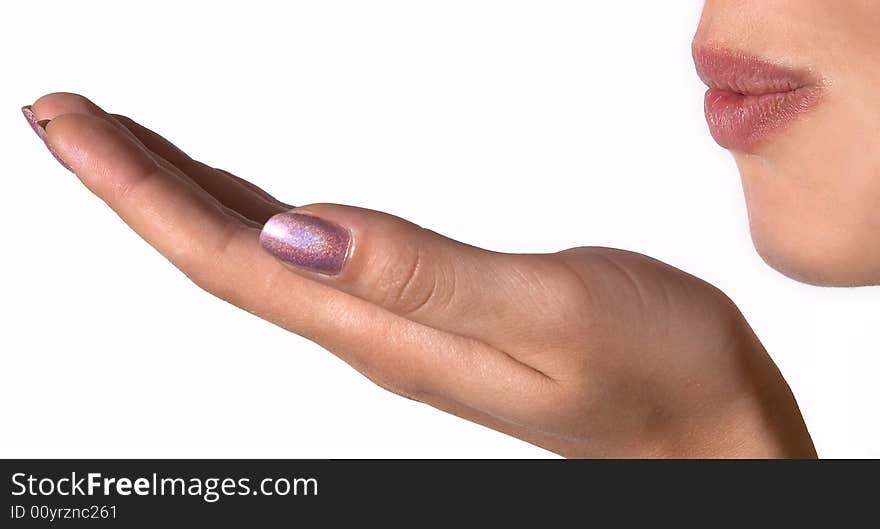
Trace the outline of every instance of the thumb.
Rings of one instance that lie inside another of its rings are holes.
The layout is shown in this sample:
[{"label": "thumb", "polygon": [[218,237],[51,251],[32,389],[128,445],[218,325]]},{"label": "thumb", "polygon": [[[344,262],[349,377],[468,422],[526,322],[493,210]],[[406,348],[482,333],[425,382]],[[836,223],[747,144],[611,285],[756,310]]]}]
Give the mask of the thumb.
[{"label": "thumb", "polygon": [[505,261],[517,257],[488,251],[455,241],[395,216],[367,209],[331,204],[314,204],[276,215],[265,224],[260,237],[262,247],[295,270],[414,321],[442,330],[487,341],[492,346],[510,334],[511,328],[522,324],[521,311],[526,310],[517,301],[519,276],[508,274]]}]

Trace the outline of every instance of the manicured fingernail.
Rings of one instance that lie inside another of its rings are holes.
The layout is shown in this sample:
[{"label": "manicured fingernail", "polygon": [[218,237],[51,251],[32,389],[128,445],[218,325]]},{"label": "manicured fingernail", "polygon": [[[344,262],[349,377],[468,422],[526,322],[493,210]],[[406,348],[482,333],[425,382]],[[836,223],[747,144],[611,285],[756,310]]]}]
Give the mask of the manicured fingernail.
[{"label": "manicured fingernail", "polygon": [[21,110],[25,118],[35,133],[39,136],[41,140],[45,141],[46,137],[46,132],[44,126],[39,123],[32,111],[30,106],[24,106]]},{"label": "manicured fingernail", "polygon": [[49,120],[37,120],[30,106],[25,106],[21,109],[25,118],[33,130],[44,143],[49,151],[61,165],[70,171],[73,172],[72,168],[60,157],[47,141],[46,125],[51,121]]},{"label": "manicured fingernail", "polygon": [[341,272],[346,260],[351,244],[351,236],[347,230],[335,224],[330,223],[315,216],[291,212],[286,212],[274,216],[267,221],[260,235],[260,243],[266,251],[284,262],[326,275],[335,275]]}]

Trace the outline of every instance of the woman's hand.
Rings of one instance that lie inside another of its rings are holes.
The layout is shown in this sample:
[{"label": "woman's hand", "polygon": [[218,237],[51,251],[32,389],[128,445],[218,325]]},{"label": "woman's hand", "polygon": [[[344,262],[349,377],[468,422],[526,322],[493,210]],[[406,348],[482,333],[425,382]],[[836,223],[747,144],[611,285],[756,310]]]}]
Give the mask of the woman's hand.
[{"label": "woman's hand", "polygon": [[733,303],[714,287],[679,270],[642,255],[605,248],[576,248],[549,255],[513,255],[492,252],[459,243],[391,215],[348,206],[321,204],[292,208],[232,174],[193,160],[163,138],[126,117],[107,114],[83,96],[52,93],[23,111],[54,155],[140,235],[203,289],[327,348],[382,387],[567,456],[609,457],[813,457],[815,452],[790,389]]}]

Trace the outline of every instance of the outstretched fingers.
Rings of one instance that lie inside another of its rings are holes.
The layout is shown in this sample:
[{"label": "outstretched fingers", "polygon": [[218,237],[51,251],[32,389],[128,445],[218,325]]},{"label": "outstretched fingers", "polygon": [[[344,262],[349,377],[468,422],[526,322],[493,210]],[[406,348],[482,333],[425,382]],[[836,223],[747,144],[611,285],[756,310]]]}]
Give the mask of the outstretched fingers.
[{"label": "outstretched fingers", "polygon": [[281,202],[257,186],[224,170],[212,167],[192,158],[165,138],[128,117],[114,114],[112,116],[131,132],[141,142],[149,149],[165,159],[187,175],[195,182],[222,203],[246,217],[260,224],[265,223],[271,216],[294,207]]},{"label": "outstretched fingers", "polygon": [[[154,132],[124,116],[110,114],[82,95],[61,92],[43,96],[30,106],[23,108],[25,115],[35,126],[38,121],[51,120],[63,114],[82,114],[94,116],[107,121],[135,140],[159,165],[181,177],[192,185],[200,187],[206,191],[218,202],[255,227],[260,226],[272,215],[290,208],[256,186],[223,170],[213,168],[192,159],[172,143]],[[37,127],[36,132],[42,134]]]},{"label": "outstretched fingers", "polygon": [[42,123],[46,142],[90,190],[106,202],[133,229],[203,289],[323,345],[385,387],[433,403],[455,402],[510,423],[521,424],[531,417],[523,412],[536,390],[548,389],[547,380],[502,352],[479,341],[438,330],[404,318],[380,306],[303,275],[296,274],[260,248],[259,233],[199,186],[194,186],[175,171],[158,162],[142,144],[108,120],[89,114],[64,114]]}]

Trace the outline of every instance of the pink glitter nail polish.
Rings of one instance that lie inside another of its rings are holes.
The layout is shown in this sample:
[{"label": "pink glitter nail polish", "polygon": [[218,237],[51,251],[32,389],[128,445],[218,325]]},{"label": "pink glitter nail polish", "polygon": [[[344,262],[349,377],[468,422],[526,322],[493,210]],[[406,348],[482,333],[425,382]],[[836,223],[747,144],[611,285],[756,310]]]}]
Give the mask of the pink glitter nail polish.
[{"label": "pink glitter nail polish", "polygon": [[44,143],[49,151],[58,162],[69,171],[73,172],[72,168],[67,164],[47,142],[47,134],[45,128],[46,124],[48,124],[50,120],[44,120],[38,121],[30,106],[24,106],[21,110],[25,118],[33,130]]},{"label": "pink glitter nail polish", "polygon": [[39,136],[41,140],[46,141],[46,132],[44,128],[39,124],[30,106],[24,106],[21,110],[25,118],[35,133]]},{"label": "pink glitter nail polish", "polygon": [[260,236],[260,243],[266,251],[284,262],[326,275],[336,275],[340,273],[346,261],[351,245],[351,237],[348,231],[340,226],[333,224],[311,215],[289,212],[274,215],[266,222]]}]

